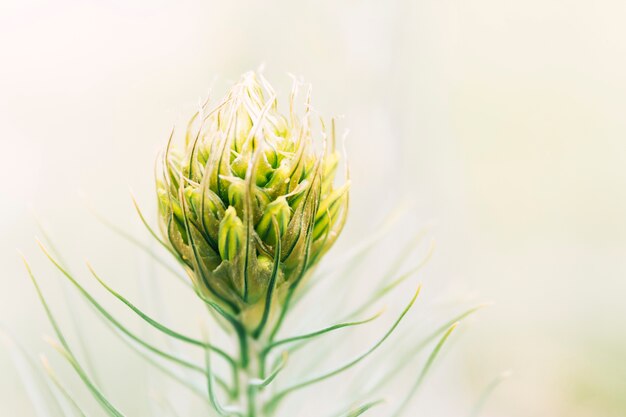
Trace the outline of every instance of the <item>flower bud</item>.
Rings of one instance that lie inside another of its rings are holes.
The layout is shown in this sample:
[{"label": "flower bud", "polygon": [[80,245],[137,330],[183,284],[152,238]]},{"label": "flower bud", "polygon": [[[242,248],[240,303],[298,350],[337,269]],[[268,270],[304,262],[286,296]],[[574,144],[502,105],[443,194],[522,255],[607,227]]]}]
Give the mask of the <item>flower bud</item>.
[{"label": "flower bud", "polygon": [[223,218],[219,226],[219,253],[223,260],[231,261],[241,253],[241,249],[245,240],[245,229],[241,220],[237,216],[235,209],[231,206],[226,210]]},{"label": "flower bud", "polygon": [[[269,245],[274,246],[278,238],[283,235],[288,226],[291,213],[290,207],[285,197],[281,196],[266,206],[262,216],[256,227],[256,232],[263,241],[266,241]],[[280,236],[276,236],[276,232],[274,225],[274,220],[278,228],[278,232]]]},{"label": "flower bud", "polygon": [[335,188],[335,176],[341,159],[335,148],[334,122],[329,136],[322,125],[319,132],[313,127],[309,97],[305,98],[303,116],[296,112],[297,83],[291,96],[289,115],[280,114],[273,91],[262,77],[254,73],[247,73],[231,89],[223,101],[209,111],[206,105],[189,121],[183,146],[175,146],[171,140],[163,156],[162,171],[157,181],[161,230],[168,244],[183,262],[197,290],[218,305],[249,332],[258,336],[272,319],[289,291],[294,291],[319,259],[332,245],[341,231],[347,214],[348,184]]}]

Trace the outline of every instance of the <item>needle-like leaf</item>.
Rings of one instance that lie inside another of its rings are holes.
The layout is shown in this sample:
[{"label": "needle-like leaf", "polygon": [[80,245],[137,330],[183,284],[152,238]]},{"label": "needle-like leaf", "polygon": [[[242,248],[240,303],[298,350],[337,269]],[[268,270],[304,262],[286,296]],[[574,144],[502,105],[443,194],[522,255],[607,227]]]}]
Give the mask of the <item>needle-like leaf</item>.
[{"label": "needle-like leaf", "polygon": [[[148,354],[129,338],[111,324],[108,322],[104,322],[111,330],[125,345],[139,356],[150,365],[173,380],[179,383],[204,401],[208,400],[204,391],[201,387],[194,384],[189,377],[180,375],[176,372],[158,361],[157,359]],[[215,378],[217,383],[227,394],[232,395],[231,389],[223,379],[216,375]]]},{"label": "needle-like leaf", "polygon": [[492,380],[485,388],[479,397],[476,403],[472,409],[469,415],[471,417],[479,417],[480,413],[484,407],[484,406],[495,390],[504,380],[508,379],[511,375],[511,371],[505,371]]},{"label": "needle-like leaf", "polygon": [[75,370],[87,388],[98,401],[107,414],[114,417],[122,417],[124,415],[117,411],[106,399],[99,389],[95,386],[84,372],[80,364],[76,360],[75,356],[57,341],[47,338],[46,342],[60,354]]},{"label": "needle-like leaf", "polygon": [[347,417],[357,417],[363,414],[372,408],[385,402],[383,401],[385,400],[375,400],[377,401],[372,401],[365,404],[350,412],[345,416]]},{"label": "needle-like leaf", "polygon": [[50,254],[43,245],[39,242],[42,249],[48,258],[77,289],[84,298],[100,313],[99,316],[111,323],[116,328],[135,342],[153,353],[179,365],[203,374],[205,370],[199,366],[177,357],[157,348],[136,335],[118,321],[99,303],[95,299],[85,288],[81,286],[75,278],[53,257]]},{"label": "needle-like leaf", "polygon": [[287,395],[295,391],[316,383],[325,380],[349,369],[366,358],[379,348],[384,342],[393,332],[397,327],[413,305],[419,294],[422,286],[420,285],[411,299],[398,318],[383,336],[368,350],[354,359],[335,369],[299,383],[297,383],[280,391],[272,398],[268,402],[266,406],[266,410],[274,410],[282,399]]},{"label": "needle-like leaf", "polygon": [[[346,322],[333,325],[327,327],[316,331],[297,336],[282,339],[268,344],[262,352],[262,356],[266,356],[271,350],[280,345],[298,342],[303,342],[339,329],[356,326],[368,323],[376,319],[382,315],[383,309],[371,317],[360,321]],[[299,344],[298,347],[302,347]]]},{"label": "needle-like leaf", "polygon": [[139,206],[136,200],[132,194],[131,195],[132,200],[135,208],[142,222],[148,231],[154,239],[169,252],[178,260],[181,265],[185,265],[185,263],[180,257],[177,252],[172,249],[168,244],[164,242],[148,223]]},{"label": "needle-like leaf", "polygon": [[68,343],[63,334],[48,304],[30,267],[25,258],[23,258],[29,276],[36,289],[39,299],[43,306],[47,316],[61,344],[54,343],[58,348],[59,352],[65,357],[77,373],[90,392],[102,407],[110,416],[117,417],[124,417],[124,415],[115,408],[102,393],[89,377],[76,359],[70,348]]},{"label": "needle-like leaf", "polygon": [[[207,388],[209,399],[213,407],[218,414],[223,417],[236,416],[240,417],[244,417],[244,414],[240,411],[232,407],[226,406],[222,406],[220,402],[217,397],[214,387],[214,376],[212,372],[210,356],[211,356],[211,349],[205,349],[205,372],[207,383]],[[208,339],[208,335],[205,335],[205,338]]]},{"label": "needle-like leaf", "polygon": [[[41,356],[41,361],[45,371],[51,381],[61,394],[74,413],[82,417],[86,417],[86,415],[72,396],[59,379],[54,370],[45,356]],[[64,410],[64,415],[67,415],[67,410]]]},{"label": "needle-like leaf", "polygon": [[418,264],[396,278],[395,280],[388,284],[382,283],[384,284],[355,309],[346,316],[346,319],[351,318],[361,313],[379,299],[418,272],[425,266],[430,259],[434,250],[434,244],[431,245],[427,253]]},{"label": "needle-like leaf", "polygon": [[[174,276],[179,282],[192,289],[192,284],[187,276],[176,270],[168,263],[164,261],[162,256],[158,254],[147,245],[124,230],[111,222],[92,207],[91,211],[94,215],[103,225],[122,238],[143,251],[155,261]],[[152,236],[155,236],[156,234],[146,221],[137,204],[133,197],[133,203],[144,225]],[[162,247],[164,244],[161,239],[157,239]],[[166,248],[170,254],[172,252],[170,248]],[[174,257],[178,260],[177,253]]]},{"label": "needle-like leaf", "polygon": [[[84,359],[85,367],[92,377],[95,383],[99,385],[101,384],[92,354],[87,346],[87,342],[83,336],[82,325],[79,319],[81,317],[76,308],[76,304],[71,300],[69,292],[65,286],[61,286],[62,294],[70,314],[70,323],[71,323],[78,342],[78,357],[82,356]],[[39,230],[51,251],[60,263],[69,271],[68,265],[62,257],[53,240],[46,229],[35,215],[36,224]]]},{"label": "needle-like leaf", "polygon": [[[372,394],[378,389],[387,384],[391,379],[405,368],[410,359],[416,357],[422,350],[448,330],[451,326],[487,306],[489,304],[481,304],[465,311],[454,317],[438,327],[427,336],[415,344],[411,345],[409,349],[402,353],[393,355],[398,358],[397,363],[394,367],[388,368],[380,378],[368,389],[360,394],[360,397],[366,397]],[[364,376],[355,378],[355,380],[363,380]]]},{"label": "needle-like leaf", "polygon": [[4,331],[0,330],[0,339],[6,347],[10,355],[11,359],[29,399],[37,417],[50,417],[59,415],[60,411],[60,405],[51,394],[37,372],[33,362],[25,350],[15,339],[15,338]]},{"label": "needle-like leaf", "polygon": [[283,351],[281,355],[281,359],[275,368],[270,374],[269,376],[264,379],[254,379],[250,381],[250,384],[256,387],[265,387],[269,385],[276,377],[282,369],[286,366],[288,358],[288,351]]},{"label": "needle-like leaf", "polygon": [[236,366],[235,360],[223,350],[213,345],[208,345],[200,340],[184,335],[164,325],[153,319],[119,293],[111,288],[103,279],[99,277],[91,265],[87,264],[90,271],[96,279],[106,290],[123,303],[146,322],[158,330],[171,337],[190,344],[204,348],[208,348],[212,350],[227,361],[232,366]]},{"label": "needle-like leaf", "polygon": [[396,417],[400,416],[406,408],[418,389],[421,385],[443,346],[451,334],[458,324],[458,322],[451,325],[441,338],[431,353],[414,383],[403,400],[391,416]]}]

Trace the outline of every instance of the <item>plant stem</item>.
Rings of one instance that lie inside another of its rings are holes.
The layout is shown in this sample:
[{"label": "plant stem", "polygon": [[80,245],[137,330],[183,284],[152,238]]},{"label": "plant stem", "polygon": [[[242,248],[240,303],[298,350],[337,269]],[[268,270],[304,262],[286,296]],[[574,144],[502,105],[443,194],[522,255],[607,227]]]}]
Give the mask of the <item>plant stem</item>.
[{"label": "plant stem", "polygon": [[249,385],[248,388],[248,399],[247,397],[248,405],[248,417],[256,417],[257,413],[256,394],[256,387]]},{"label": "plant stem", "polygon": [[243,406],[246,411],[246,417],[260,417],[259,410],[260,410],[258,392],[259,388],[255,382],[263,378],[261,360],[261,355],[263,344],[248,335],[244,334],[240,340],[240,344],[242,356],[240,362],[240,376],[241,380],[240,384],[241,388],[239,395],[239,403]]}]

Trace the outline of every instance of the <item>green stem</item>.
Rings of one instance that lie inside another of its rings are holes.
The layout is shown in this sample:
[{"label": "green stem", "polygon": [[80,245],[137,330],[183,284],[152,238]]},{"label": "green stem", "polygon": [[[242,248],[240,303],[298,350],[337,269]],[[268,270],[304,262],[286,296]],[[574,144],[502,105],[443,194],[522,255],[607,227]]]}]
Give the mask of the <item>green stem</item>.
[{"label": "green stem", "polygon": [[257,382],[261,375],[260,356],[261,358],[261,343],[245,331],[243,326],[235,326],[240,349],[240,357],[238,363],[237,388],[236,397],[238,403],[245,412],[245,417],[258,417],[258,411],[260,408],[258,402],[258,386]]},{"label": "green stem", "polygon": [[256,414],[257,409],[256,404],[256,387],[252,385],[248,385],[248,417],[256,417],[257,413]]},{"label": "green stem", "polygon": [[262,377],[262,369],[261,360],[262,344],[249,335],[245,335],[245,344],[247,347],[247,358],[245,367],[242,364],[241,373],[244,386],[245,394],[242,392],[241,404],[246,404],[247,412],[246,417],[257,417],[260,408],[258,394],[260,388],[258,382]]},{"label": "green stem", "polygon": [[248,368],[250,358],[248,338],[243,327],[238,326],[234,329],[236,329],[238,339],[240,348],[240,365],[243,370]]}]

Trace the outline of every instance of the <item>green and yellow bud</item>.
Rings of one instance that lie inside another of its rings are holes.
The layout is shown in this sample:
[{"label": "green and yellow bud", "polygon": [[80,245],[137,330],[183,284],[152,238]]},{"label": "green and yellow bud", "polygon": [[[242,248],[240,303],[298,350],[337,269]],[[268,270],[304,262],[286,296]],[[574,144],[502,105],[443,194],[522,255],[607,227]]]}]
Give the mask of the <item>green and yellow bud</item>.
[{"label": "green and yellow bud", "polygon": [[[267,204],[259,222],[256,226],[256,231],[259,237],[270,245],[274,247],[278,238],[283,235],[288,226],[291,214],[291,209],[285,197],[281,196],[272,202]],[[275,235],[278,231],[279,236]]]},{"label": "green and yellow bud", "polygon": [[245,242],[245,229],[243,224],[237,215],[235,210],[231,205],[226,211],[224,216],[219,225],[219,253],[222,259],[229,261],[233,261],[240,253]]},{"label": "green and yellow bud", "polygon": [[343,228],[348,207],[348,183],[335,189],[335,177],[341,158],[335,147],[334,121],[328,134],[323,126],[315,131],[309,93],[305,96],[303,114],[297,114],[297,82],[292,93],[289,114],[284,115],[279,112],[274,92],[263,77],[254,73],[247,73],[231,89],[223,101],[210,110],[205,106],[190,119],[183,146],[176,147],[171,140],[163,156],[162,171],[157,181],[161,230],[168,244],[184,264],[198,292],[218,305],[252,333],[258,335],[283,303],[288,293],[293,291],[334,242]]}]

